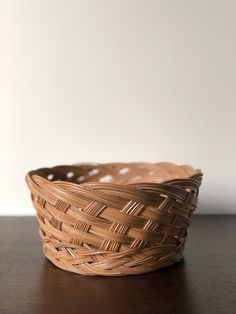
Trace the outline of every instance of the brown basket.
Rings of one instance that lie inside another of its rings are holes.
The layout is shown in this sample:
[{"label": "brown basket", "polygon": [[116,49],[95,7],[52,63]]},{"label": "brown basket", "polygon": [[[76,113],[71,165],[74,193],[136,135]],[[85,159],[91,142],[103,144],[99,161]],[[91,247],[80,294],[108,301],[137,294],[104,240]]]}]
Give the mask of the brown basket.
[{"label": "brown basket", "polygon": [[196,206],[199,188],[202,177],[201,171],[186,165],[178,166],[174,164],[165,162],[159,163],[134,163],[81,164],[56,166],[52,168],[44,168],[29,172],[26,177],[33,204],[37,212],[44,253],[49,260],[57,266],[65,270],[86,275],[98,275],[115,276],[146,273],[174,264],[182,259],[187,232],[192,213]]}]

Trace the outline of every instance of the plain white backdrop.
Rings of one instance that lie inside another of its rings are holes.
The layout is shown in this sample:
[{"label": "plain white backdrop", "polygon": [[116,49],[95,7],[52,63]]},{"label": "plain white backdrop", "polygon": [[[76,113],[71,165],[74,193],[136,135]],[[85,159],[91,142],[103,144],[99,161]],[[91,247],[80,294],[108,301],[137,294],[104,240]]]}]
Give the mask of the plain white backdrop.
[{"label": "plain white backdrop", "polygon": [[100,0],[86,1],[32,0],[24,1],[0,0],[0,110],[0,145],[0,215],[23,215],[35,213],[30,201],[30,196],[24,181],[25,174],[29,170],[45,166],[86,161],[99,162],[122,161],[170,161],[180,164],[190,164],[203,170],[204,174],[197,213],[236,213],[236,172],[235,168],[236,154],[236,108],[236,1],[198,0],[174,1]]}]

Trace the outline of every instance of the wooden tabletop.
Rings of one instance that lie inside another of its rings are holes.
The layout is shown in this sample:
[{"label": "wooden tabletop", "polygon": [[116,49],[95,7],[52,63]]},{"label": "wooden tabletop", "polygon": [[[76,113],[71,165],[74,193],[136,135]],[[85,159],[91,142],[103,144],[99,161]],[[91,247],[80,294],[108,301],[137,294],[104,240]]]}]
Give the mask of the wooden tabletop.
[{"label": "wooden tabletop", "polygon": [[20,314],[49,313],[80,313],[109,313],[113,314],[134,313],[195,314],[214,313],[231,314],[236,313],[236,216],[194,216],[189,232],[185,253],[185,257],[183,261],[171,267],[148,274],[142,275],[119,277],[89,277],[66,272],[56,267],[43,256],[36,217],[0,217],[0,314],[16,313]]}]

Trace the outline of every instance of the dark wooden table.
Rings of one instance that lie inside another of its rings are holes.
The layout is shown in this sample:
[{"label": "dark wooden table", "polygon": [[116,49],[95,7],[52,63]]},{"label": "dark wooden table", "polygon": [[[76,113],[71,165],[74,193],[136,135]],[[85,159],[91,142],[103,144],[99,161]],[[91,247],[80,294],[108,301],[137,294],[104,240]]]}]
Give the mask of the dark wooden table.
[{"label": "dark wooden table", "polygon": [[0,313],[25,313],[29,314],[40,313],[49,314],[58,313],[109,313],[113,314],[134,313],[169,313],[173,314],[212,313],[232,314],[236,313],[236,216],[194,216],[192,224],[189,231],[184,260],[174,266],[145,275],[120,277],[91,277],[78,275],[61,270],[44,258],[41,248],[41,241],[38,234],[38,225],[35,217],[0,217]]}]

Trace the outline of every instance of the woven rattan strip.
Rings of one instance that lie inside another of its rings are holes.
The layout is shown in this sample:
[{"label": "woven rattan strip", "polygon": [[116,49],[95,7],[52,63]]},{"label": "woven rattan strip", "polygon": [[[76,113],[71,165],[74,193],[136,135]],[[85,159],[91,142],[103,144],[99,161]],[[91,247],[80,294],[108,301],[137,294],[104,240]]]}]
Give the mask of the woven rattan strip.
[{"label": "woven rattan strip", "polygon": [[190,224],[192,214],[197,205],[198,194],[203,172],[188,165],[177,165],[165,162],[157,163],[131,162],[133,163],[84,163],[72,165],[65,165],[31,171],[26,176],[26,181],[31,193],[31,198],[37,213],[40,235],[42,239],[44,255],[55,265],[65,270],[86,275],[97,275],[116,276],[147,273],[174,264],[182,259],[188,228]]}]

